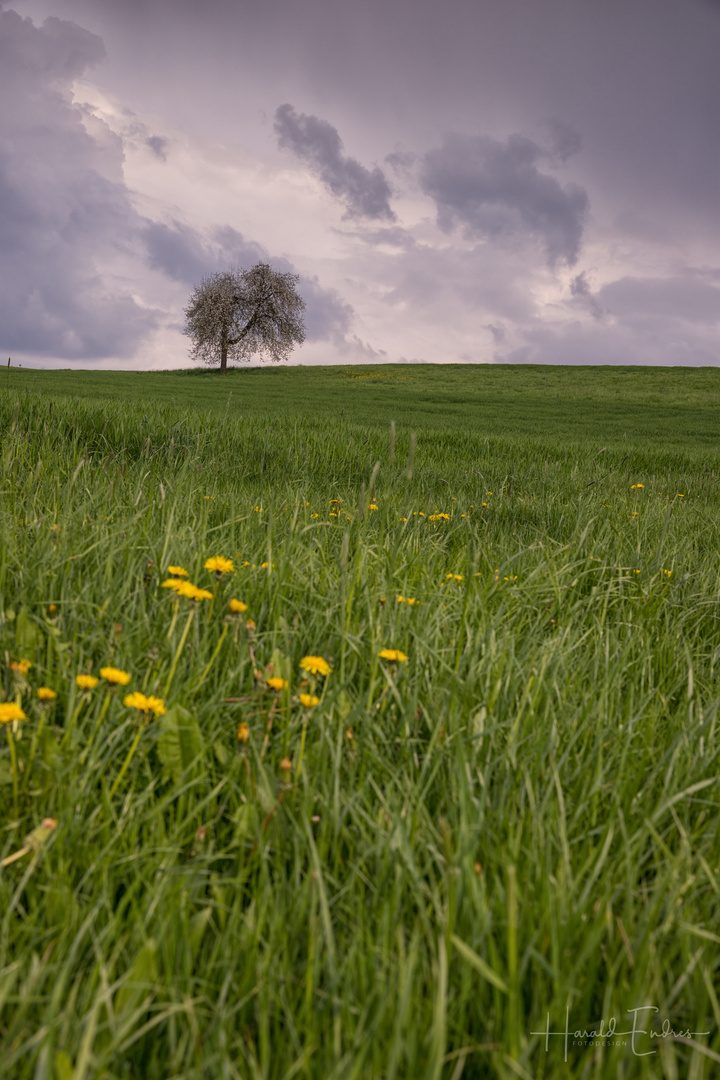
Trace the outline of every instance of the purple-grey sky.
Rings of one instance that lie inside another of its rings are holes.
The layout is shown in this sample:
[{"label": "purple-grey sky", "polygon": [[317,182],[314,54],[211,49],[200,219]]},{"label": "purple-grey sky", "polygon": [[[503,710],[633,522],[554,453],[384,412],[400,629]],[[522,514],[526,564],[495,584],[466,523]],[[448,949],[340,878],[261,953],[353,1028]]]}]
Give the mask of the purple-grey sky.
[{"label": "purple-grey sky", "polygon": [[390,361],[592,363],[716,365],[720,356],[720,0],[250,0],[0,0],[0,354],[22,363],[174,368],[188,363],[182,313],[191,287],[208,271],[265,260],[300,274],[309,334],[290,362],[333,363]]}]

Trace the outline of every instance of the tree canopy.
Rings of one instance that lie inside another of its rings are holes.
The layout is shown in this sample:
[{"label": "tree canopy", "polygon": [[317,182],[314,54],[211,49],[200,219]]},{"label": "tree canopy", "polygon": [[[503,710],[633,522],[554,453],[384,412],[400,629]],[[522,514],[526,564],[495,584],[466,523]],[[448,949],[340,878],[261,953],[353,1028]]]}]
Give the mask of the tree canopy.
[{"label": "tree canopy", "polygon": [[194,290],[185,309],[186,323],[183,331],[192,341],[190,352],[192,358],[210,365],[220,364],[220,371],[226,371],[228,361],[245,361],[255,354],[268,357],[275,363],[287,359],[294,345],[302,343],[306,337],[303,316],[305,302],[297,291],[298,275],[274,271],[267,263],[260,262],[249,269],[234,269],[217,272],[204,278]]}]

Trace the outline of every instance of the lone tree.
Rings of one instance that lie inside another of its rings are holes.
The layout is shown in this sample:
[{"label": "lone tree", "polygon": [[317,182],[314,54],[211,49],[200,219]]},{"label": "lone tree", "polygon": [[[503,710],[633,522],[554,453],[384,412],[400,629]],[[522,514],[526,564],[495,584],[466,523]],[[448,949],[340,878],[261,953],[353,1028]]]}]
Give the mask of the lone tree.
[{"label": "lone tree", "polygon": [[204,278],[194,290],[185,311],[186,323],[183,332],[192,339],[191,357],[209,365],[220,364],[220,372],[226,371],[229,359],[235,361],[249,360],[254,353],[265,354],[274,362],[286,360],[294,345],[305,341],[305,329],[302,314],[306,304],[296,290],[298,275],[273,271],[267,263],[260,262],[251,268],[221,271]]}]

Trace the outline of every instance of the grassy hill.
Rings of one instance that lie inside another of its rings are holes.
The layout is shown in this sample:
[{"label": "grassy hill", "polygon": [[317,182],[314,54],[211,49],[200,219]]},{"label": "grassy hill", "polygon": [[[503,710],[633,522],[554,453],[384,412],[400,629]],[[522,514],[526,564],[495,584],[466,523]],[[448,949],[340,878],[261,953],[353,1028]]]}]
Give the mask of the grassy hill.
[{"label": "grassy hill", "polygon": [[632,444],[713,447],[720,436],[720,370],[714,368],[562,367],[503,365],[384,365],[380,366],[237,368],[224,375],[204,369],[170,372],[40,371],[13,368],[0,374],[0,384],[12,391],[26,390],[42,394],[144,403],[241,415],[303,416],[320,420],[339,417],[369,428],[388,426],[391,420],[412,430],[461,430],[481,435],[547,437],[567,441],[593,441],[615,445],[622,439]]},{"label": "grassy hill", "polygon": [[[410,367],[142,374],[11,371],[0,375],[0,1057],[6,1078],[344,1078],[710,1077],[720,1057],[717,1004],[720,873],[718,774],[720,540],[715,371]],[[654,1027],[705,1033],[685,1042],[639,1034],[637,1057],[624,1039],[585,1041],[571,1031],[633,1022],[627,1010],[652,1004]],[[562,1030],[570,1008],[571,1042],[540,1032]],[[169,581],[188,580],[201,591],[182,595]]]}]

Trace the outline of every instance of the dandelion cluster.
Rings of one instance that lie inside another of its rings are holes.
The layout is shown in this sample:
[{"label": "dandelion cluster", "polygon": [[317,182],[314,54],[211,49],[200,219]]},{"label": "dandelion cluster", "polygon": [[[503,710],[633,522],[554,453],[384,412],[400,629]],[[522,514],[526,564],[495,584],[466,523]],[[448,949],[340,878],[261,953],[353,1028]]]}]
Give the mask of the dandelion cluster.
[{"label": "dandelion cluster", "polygon": [[151,712],[156,716],[161,716],[165,714],[167,710],[164,702],[161,698],[150,695],[149,697],[140,692],[133,692],[125,697],[123,702],[125,706],[135,709],[146,714]]},{"label": "dandelion cluster", "polygon": [[308,655],[302,658],[300,662],[300,668],[309,673],[315,675],[326,676],[331,673],[332,669],[326,660],[321,656]]},{"label": "dandelion cluster", "polygon": [[112,685],[128,685],[131,680],[130,674],[126,671],[109,666],[100,668],[100,675],[104,680]]},{"label": "dandelion cluster", "polygon": [[207,559],[204,565],[205,569],[220,575],[234,572],[235,568],[232,560],[221,556],[215,556]]},{"label": "dandelion cluster", "polygon": [[86,691],[89,691],[95,688],[99,682],[98,678],[89,674],[80,674],[76,676],[76,683],[79,688]]},{"label": "dandelion cluster", "polygon": [[10,722],[28,719],[21,707],[13,702],[8,703],[0,703],[0,723],[6,724]]},{"label": "dandelion cluster", "polygon": [[400,650],[387,648],[379,651],[379,657],[393,663],[401,663],[406,662],[408,658],[406,654]]},{"label": "dandelion cluster", "polygon": [[265,681],[268,687],[276,691],[280,691],[288,688],[288,681],[278,676],[270,676],[265,679]]}]

